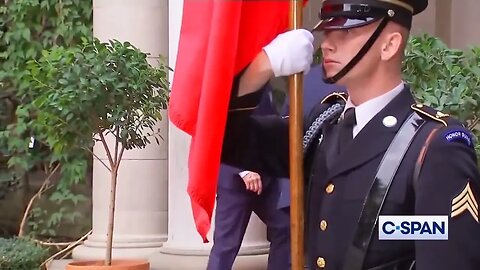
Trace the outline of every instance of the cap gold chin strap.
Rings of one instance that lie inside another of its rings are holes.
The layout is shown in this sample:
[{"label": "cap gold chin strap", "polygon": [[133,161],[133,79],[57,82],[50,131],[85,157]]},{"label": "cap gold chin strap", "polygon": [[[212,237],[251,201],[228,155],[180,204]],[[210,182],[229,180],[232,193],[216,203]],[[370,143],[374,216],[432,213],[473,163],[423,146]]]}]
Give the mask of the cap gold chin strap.
[{"label": "cap gold chin strap", "polygon": [[329,84],[333,84],[339,81],[343,77],[357,64],[373,45],[383,30],[386,26],[389,20],[389,16],[385,16],[382,20],[378,27],[377,27],[375,31],[356,55],[352,59],[346,66],[335,75],[331,77],[326,78],[326,71],[323,66],[323,70],[325,75],[324,82]]}]

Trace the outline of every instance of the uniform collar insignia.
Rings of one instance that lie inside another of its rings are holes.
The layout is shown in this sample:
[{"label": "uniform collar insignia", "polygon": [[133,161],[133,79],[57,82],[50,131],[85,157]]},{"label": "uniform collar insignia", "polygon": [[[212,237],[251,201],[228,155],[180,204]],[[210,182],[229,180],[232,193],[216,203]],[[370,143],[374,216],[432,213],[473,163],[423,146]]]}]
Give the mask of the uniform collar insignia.
[{"label": "uniform collar insignia", "polygon": [[450,116],[448,115],[450,114],[446,114],[439,111],[437,111],[436,116],[438,118],[442,118]]},{"label": "uniform collar insignia", "polygon": [[479,223],[478,206],[477,202],[470,186],[470,182],[467,182],[465,188],[456,196],[452,199],[451,218],[455,217],[461,214],[466,211],[468,211],[476,222]]}]

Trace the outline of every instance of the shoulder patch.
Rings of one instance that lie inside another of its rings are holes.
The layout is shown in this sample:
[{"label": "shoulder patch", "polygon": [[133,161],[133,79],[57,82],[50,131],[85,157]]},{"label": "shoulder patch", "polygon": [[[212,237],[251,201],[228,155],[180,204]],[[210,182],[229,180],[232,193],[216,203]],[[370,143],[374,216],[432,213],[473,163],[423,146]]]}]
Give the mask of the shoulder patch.
[{"label": "shoulder patch", "polygon": [[414,104],[410,106],[412,107],[411,108],[422,116],[426,117],[430,119],[441,123],[445,126],[448,126],[447,121],[443,118],[449,117],[449,115],[436,110],[430,107],[426,106],[422,104]]},{"label": "shoulder patch", "polygon": [[324,103],[329,103],[336,100],[341,99],[345,102],[347,101],[348,95],[346,92],[335,92],[333,93],[328,95],[321,101],[322,105]]},{"label": "shoulder patch", "polygon": [[449,131],[445,133],[444,138],[449,142],[458,142],[463,143],[468,146],[471,147],[474,145],[473,138],[471,134],[465,130],[461,129],[456,129],[458,130],[449,130]]}]

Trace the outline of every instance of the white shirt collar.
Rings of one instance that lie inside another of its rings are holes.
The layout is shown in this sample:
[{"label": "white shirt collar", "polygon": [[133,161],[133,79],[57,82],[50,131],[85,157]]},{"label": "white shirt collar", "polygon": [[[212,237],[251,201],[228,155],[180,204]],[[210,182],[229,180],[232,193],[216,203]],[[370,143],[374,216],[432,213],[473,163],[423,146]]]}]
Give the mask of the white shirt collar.
[{"label": "white shirt collar", "polygon": [[358,106],[356,106],[351,102],[350,97],[347,100],[346,105],[344,111],[349,108],[355,107],[356,124],[353,129],[353,137],[355,137],[368,123],[375,115],[379,112],[391,101],[404,89],[404,84],[403,80],[400,84],[391,90],[384,94],[367,101]]}]

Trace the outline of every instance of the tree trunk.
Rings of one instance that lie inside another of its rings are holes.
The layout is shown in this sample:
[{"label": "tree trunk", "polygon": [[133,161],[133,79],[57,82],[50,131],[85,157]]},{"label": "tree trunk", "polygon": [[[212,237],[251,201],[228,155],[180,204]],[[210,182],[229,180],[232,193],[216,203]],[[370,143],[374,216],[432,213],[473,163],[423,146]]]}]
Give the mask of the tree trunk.
[{"label": "tree trunk", "polygon": [[120,164],[115,164],[111,172],[111,184],[109,208],[109,220],[107,230],[107,241],[106,250],[105,265],[107,266],[111,266],[112,256],[113,234],[114,228],[115,200],[116,202],[116,190],[118,170],[118,165]]}]

